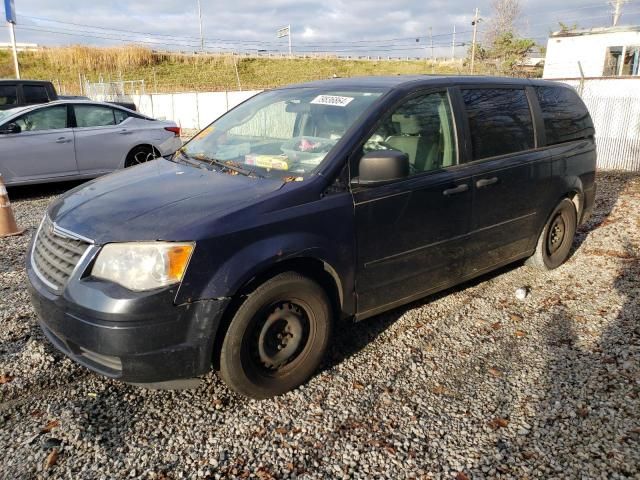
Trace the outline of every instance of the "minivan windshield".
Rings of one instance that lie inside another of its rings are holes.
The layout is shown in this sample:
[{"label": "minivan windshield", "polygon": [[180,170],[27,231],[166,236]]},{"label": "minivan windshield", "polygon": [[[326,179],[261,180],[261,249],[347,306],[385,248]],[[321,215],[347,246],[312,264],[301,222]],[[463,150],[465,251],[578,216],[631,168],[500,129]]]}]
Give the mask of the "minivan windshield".
[{"label": "minivan windshield", "polygon": [[269,91],[258,94],[220,118],[199,133],[175,154],[175,161],[217,169],[233,174],[240,174],[293,181],[301,181],[317,169],[332,148],[370,105],[383,94],[383,90],[352,91],[336,89],[302,87]]}]

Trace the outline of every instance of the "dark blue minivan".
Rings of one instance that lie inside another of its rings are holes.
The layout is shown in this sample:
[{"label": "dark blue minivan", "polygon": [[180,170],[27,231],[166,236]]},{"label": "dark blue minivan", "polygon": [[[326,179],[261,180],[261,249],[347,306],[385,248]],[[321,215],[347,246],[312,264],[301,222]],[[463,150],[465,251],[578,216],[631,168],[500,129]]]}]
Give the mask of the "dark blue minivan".
[{"label": "dark blue minivan", "polygon": [[79,363],[103,375],[130,383],[169,388],[190,385],[213,367],[233,390],[254,398],[266,398],[296,388],[317,370],[332,335],[345,320],[359,321],[524,258],[542,269],[555,269],[567,259],[577,226],[588,218],[594,205],[596,156],[593,125],[587,109],[574,90],[563,84],[532,80],[475,77],[398,76],[326,80],[276,89],[256,95],[205,128],[173,155],[81,185],[51,204],[32,242],[26,261],[32,296],[45,335],[58,348]]}]

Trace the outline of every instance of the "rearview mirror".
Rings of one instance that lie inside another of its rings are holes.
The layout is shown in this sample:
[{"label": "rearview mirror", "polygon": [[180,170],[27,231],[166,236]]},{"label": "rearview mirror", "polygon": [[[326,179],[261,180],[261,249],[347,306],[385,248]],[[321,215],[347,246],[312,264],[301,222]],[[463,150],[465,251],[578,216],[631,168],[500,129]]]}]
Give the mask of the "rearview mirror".
[{"label": "rearview mirror", "polygon": [[18,124],[14,123],[9,123],[0,127],[0,134],[10,134],[19,133],[21,132],[21,128]]},{"label": "rearview mirror", "polygon": [[385,183],[405,178],[409,175],[410,169],[410,164],[408,155],[397,150],[381,150],[366,153],[359,162],[359,177],[355,178],[353,182],[356,185],[360,185],[364,186]]}]

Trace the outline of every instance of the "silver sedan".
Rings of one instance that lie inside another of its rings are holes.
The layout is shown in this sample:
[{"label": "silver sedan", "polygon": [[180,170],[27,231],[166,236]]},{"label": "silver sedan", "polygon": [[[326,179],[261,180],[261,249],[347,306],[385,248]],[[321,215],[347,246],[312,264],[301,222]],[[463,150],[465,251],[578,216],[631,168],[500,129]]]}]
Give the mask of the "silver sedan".
[{"label": "silver sedan", "polygon": [[180,129],[175,122],[156,120],[124,108],[105,103],[75,100],[67,100],[0,111],[0,173],[6,185],[16,185],[93,178],[115,170],[135,165],[156,157],[172,154],[181,146]]}]

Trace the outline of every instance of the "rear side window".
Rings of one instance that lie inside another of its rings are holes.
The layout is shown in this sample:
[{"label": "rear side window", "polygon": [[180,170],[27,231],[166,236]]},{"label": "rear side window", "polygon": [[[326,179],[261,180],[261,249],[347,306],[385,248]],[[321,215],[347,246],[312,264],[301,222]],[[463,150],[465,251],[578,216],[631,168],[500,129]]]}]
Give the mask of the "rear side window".
[{"label": "rear side window", "polygon": [[47,103],[49,100],[46,88],[44,86],[34,85],[23,85],[23,93],[25,100],[25,104],[34,104]]},{"label": "rear side window", "polygon": [[464,89],[462,93],[469,121],[474,160],[519,152],[534,148],[535,143],[532,117],[527,97],[524,89],[484,88],[482,89]]},{"label": "rear side window", "polygon": [[0,85],[0,106],[9,105],[15,105],[17,102],[17,87],[14,85]]},{"label": "rear side window", "polygon": [[74,108],[76,119],[77,127],[81,128],[86,127],[93,127],[114,125],[116,124],[113,109],[106,107],[94,105],[76,105]]},{"label": "rear side window", "polygon": [[594,127],[588,111],[576,93],[572,89],[564,87],[535,87],[536,93],[542,112],[546,135],[547,144],[550,145],[580,139],[594,134]]}]

